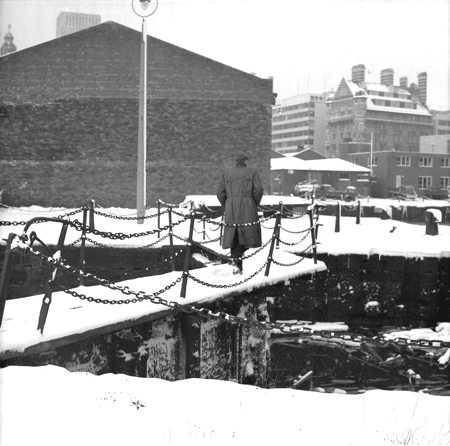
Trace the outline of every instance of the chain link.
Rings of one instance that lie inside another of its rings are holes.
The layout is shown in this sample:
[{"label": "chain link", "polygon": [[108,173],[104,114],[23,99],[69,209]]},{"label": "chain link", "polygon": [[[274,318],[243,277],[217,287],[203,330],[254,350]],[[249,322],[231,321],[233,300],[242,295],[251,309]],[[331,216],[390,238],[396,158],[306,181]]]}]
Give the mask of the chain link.
[{"label": "chain link", "polygon": [[124,220],[131,221],[135,220],[148,219],[156,217],[159,215],[164,215],[162,214],[168,213],[168,210],[160,211],[158,215],[158,213],[146,215],[142,217],[134,216],[122,216],[115,214],[111,214],[102,212],[95,209],[94,212],[95,214],[108,218],[119,220]]}]

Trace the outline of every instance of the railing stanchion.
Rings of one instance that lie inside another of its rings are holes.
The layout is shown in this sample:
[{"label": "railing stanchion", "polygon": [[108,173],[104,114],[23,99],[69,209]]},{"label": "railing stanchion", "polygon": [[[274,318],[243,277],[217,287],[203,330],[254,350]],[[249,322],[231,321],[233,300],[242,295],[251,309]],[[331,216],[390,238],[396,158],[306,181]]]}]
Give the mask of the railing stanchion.
[{"label": "railing stanchion", "polygon": [[271,243],[267,260],[267,263],[265,271],[265,276],[269,276],[270,267],[272,262],[272,258],[276,240],[279,237],[281,221],[281,213],[278,211],[276,215],[276,218],[273,232],[272,237]]},{"label": "railing stanchion", "polygon": [[359,199],[357,203],[356,214],[356,224],[360,224],[361,220],[361,202]]},{"label": "railing stanchion", "polygon": [[[279,206],[280,222],[280,226],[281,224],[281,218],[283,211],[283,202],[279,202]],[[279,227],[276,239],[276,248],[279,248],[280,238],[280,229]]]},{"label": "railing stanchion", "polygon": [[6,240],[6,247],[3,264],[2,272],[0,280],[0,325],[1,327],[4,310],[6,300],[7,290],[11,268],[10,267],[10,257],[12,241],[17,235],[11,232]]},{"label": "railing stanchion", "polygon": [[181,287],[180,297],[185,298],[186,296],[186,290],[187,284],[188,274],[192,253],[192,249],[193,233],[195,221],[195,213],[191,210],[189,231],[188,240],[186,246],[186,251],[183,270],[182,286]]},{"label": "railing stanchion", "polygon": [[316,237],[316,232],[315,228],[313,212],[314,212],[314,207],[313,207],[308,211],[310,223],[311,240],[312,244],[313,256],[314,264],[317,264],[317,258]]},{"label": "railing stanchion", "polygon": [[90,200],[89,209],[89,228],[90,230],[94,230],[95,228],[94,220],[95,200]]},{"label": "railing stanchion", "polygon": [[222,213],[221,218],[220,231],[219,235],[219,239],[220,245],[222,245],[223,237],[223,229],[224,217],[224,213]]},{"label": "railing stanchion", "polygon": [[[87,218],[88,210],[85,206],[85,208],[83,208],[83,225],[81,237],[80,261],[80,267],[81,271],[85,272],[85,252],[86,236]],[[80,276],[80,285],[84,285],[84,278]]]},{"label": "railing stanchion", "polygon": [[206,217],[204,214],[202,217],[202,224],[203,240],[207,239],[206,238]]},{"label": "railing stanchion", "polygon": [[173,244],[173,235],[172,214],[172,208],[170,205],[168,208],[169,234],[169,240],[170,250],[171,270],[175,271],[174,249]]},{"label": "railing stanchion", "polygon": [[335,232],[340,232],[340,227],[341,209],[341,204],[338,200],[336,212],[335,228]]},{"label": "railing stanchion", "polygon": [[157,216],[158,238],[159,240],[160,236],[161,220],[161,202],[158,198],[157,205],[157,210],[158,208]]}]

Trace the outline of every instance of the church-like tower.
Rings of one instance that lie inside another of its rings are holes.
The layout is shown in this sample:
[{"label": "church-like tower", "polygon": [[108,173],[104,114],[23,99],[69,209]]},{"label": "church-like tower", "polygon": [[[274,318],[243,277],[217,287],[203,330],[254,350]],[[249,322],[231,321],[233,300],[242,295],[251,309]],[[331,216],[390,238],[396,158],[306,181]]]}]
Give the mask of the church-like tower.
[{"label": "church-like tower", "polygon": [[4,37],[4,42],[0,49],[0,55],[4,55],[10,53],[15,52],[17,49],[14,43],[13,44],[14,39],[13,35],[11,32],[11,25],[8,25],[8,30]]}]

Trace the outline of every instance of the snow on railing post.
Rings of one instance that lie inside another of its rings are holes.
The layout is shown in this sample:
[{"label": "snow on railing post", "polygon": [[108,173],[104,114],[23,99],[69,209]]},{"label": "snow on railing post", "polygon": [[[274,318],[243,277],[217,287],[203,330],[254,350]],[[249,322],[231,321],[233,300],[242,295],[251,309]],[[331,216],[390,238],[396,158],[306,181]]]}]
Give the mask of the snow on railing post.
[{"label": "snow on railing post", "polygon": [[[83,209],[83,224],[81,236],[80,262],[80,268],[84,273],[85,267],[85,250],[86,238],[87,218],[88,210],[85,206]],[[82,276],[81,275],[79,279],[80,285],[84,285],[84,277]]]},{"label": "snow on railing post", "polygon": [[360,224],[361,220],[361,201],[359,200],[357,201],[356,214],[356,224]]},{"label": "snow on railing post", "polygon": [[265,276],[269,276],[270,267],[272,262],[272,258],[276,240],[279,236],[280,232],[281,220],[281,212],[277,211],[275,223],[270,247],[269,252],[267,259],[267,263],[265,271]]},{"label": "snow on railing post", "polygon": [[[281,223],[281,218],[283,211],[283,202],[279,202],[279,207],[280,221],[280,225]],[[279,234],[280,236],[280,230],[278,230],[276,241],[276,248],[279,248],[280,239]]]},{"label": "snow on railing post", "polygon": [[335,229],[335,232],[340,232],[340,227],[341,209],[341,204],[338,200],[336,211]]},{"label": "snow on railing post", "polygon": [[0,280],[0,327],[1,327],[4,310],[6,300],[7,290],[11,268],[10,270],[10,255],[12,242],[16,235],[15,233],[10,233],[8,237],[5,241],[6,241],[6,247],[3,264],[1,277]]},{"label": "snow on railing post", "polygon": [[[48,283],[47,289],[43,298],[39,316],[37,330],[40,330],[42,335],[46,321],[49,309],[52,299],[52,294],[56,277],[58,270],[58,266],[52,266],[51,278]],[[62,254],[62,250],[64,243],[68,227],[68,221],[65,221],[62,227],[57,245],[56,252],[52,255],[53,259],[57,260],[61,259]]]},{"label": "snow on railing post", "polygon": [[90,230],[94,230],[95,228],[94,219],[95,201],[96,200],[90,200],[89,209],[89,228]]},{"label": "snow on railing post", "polygon": [[312,245],[314,265],[315,264],[317,263],[317,258],[316,237],[316,229],[314,221],[314,214],[313,216],[314,211],[314,207],[308,210],[310,224],[311,241]]},{"label": "snow on railing post", "polygon": [[157,234],[158,236],[158,240],[160,237],[161,219],[161,202],[158,198],[157,203],[157,211],[158,209],[157,216],[157,224],[158,230]]},{"label": "snow on railing post", "polygon": [[180,297],[185,298],[186,296],[186,290],[187,284],[188,274],[192,253],[192,247],[193,233],[195,221],[195,212],[191,210],[190,217],[190,223],[188,239],[186,245],[186,251],[183,270],[182,284],[181,287]]}]

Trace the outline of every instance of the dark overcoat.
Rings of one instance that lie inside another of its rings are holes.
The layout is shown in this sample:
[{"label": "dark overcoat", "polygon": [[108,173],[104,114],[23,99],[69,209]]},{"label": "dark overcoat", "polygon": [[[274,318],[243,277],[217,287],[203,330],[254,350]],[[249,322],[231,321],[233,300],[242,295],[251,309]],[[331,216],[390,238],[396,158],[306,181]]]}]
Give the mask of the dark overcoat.
[{"label": "dark overcoat", "polygon": [[[257,208],[263,196],[263,189],[259,175],[256,170],[243,166],[237,166],[223,174],[217,192],[217,197],[219,201],[224,209],[224,221],[227,225],[258,222],[258,217]],[[225,226],[223,234],[222,246],[224,249],[231,248],[234,236],[235,230],[238,230],[239,243],[247,248],[256,247],[261,246],[261,229],[259,223],[253,225],[233,227]]]}]

